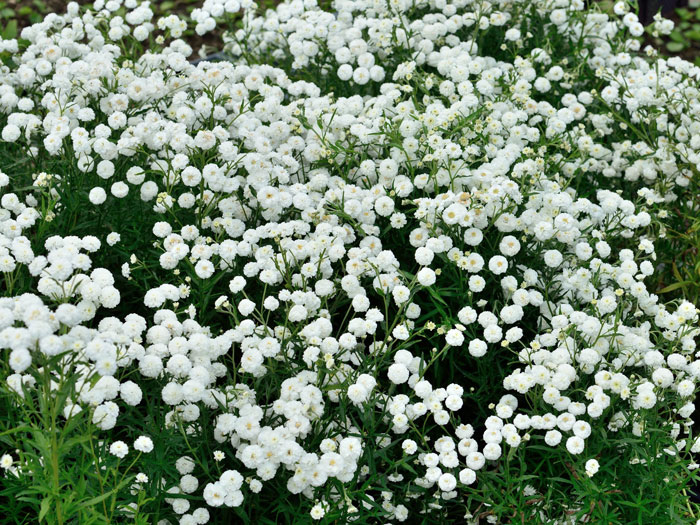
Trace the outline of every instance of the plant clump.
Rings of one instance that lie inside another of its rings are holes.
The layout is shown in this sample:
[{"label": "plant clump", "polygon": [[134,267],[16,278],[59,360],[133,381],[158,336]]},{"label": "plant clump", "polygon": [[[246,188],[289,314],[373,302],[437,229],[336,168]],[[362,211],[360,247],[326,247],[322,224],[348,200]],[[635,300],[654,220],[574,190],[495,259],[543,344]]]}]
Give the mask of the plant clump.
[{"label": "plant clump", "polygon": [[[640,43],[644,28],[624,1],[607,15],[579,0],[338,0],[322,8],[313,0],[292,0],[260,13],[252,0],[205,0],[189,22],[199,36],[221,29],[224,60],[192,63],[193,49],[180,38],[188,22],[174,15],[156,18],[147,1],[96,0],[90,10],[70,2],[65,15],[50,14],[15,39],[0,41],[0,193],[0,339],[3,400],[11,423],[1,436],[4,491],[22,496],[23,508],[52,523],[231,523],[233,519],[274,523],[575,523],[688,522],[693,514],[685,488],[698,468],[691,454],[700,450],[691,421],[700,368],[696,352],[698,309],[688,300],[662,301],[650,285],[660,260],[654,242],[669,207],[695,197],[689,190],[700,159],[699,68],[679,58],[664,59]],[[668,34],[674,24],[657,16],[654,30]]]}]

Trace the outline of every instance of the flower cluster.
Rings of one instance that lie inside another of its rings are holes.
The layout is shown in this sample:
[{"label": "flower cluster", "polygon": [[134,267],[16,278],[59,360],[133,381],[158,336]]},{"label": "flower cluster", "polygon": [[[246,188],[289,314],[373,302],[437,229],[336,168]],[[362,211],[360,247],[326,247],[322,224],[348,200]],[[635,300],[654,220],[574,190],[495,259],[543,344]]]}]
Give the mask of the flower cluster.
[{"label": "flower cluster", "polygon": [[[659,211],[684,195],[700,159],[699,68],[682,60],[640,54],[641,25],[621,1],[609,16],[576,0],[491,1],[336,0],[329,12],[312,0],[290,0],[260,15],[251,1],[207,0],[192,13],[193,29],[200,35],[233,21],[239,28],[223,36],[228,61],[191,63],[192,48],[180,38],[188,24],[174,14],[156,21],[147,1],[97,0],[87,12],[71,2],[66,15],[52,15],[22,32],[22,41],[2,42],[2,50],[19,50],[0,75],[2,154],[25,160],[22,168],[0,174],[0,280],[0,341],[9,369],[3,381],[18,405],[38,387],[37,376],[53,366],[52,382],[74,381],[62,415],[88,411],[95,430],[115,432],[108,452],[121,461],[160,446],[147,429],[120,423],[122,416],[146,406],[163,420],[177,474],[141,466],[130,495],[150,484],[164,494],[171,522],[202,525],[212,513],[298,494],[312,520],[406,522],[412,512],[464,518],[464,506],[493,522],[512,519],[480,507],[508,508],[499,498],[509,482],[544,460],[580,483],[600,480],[613,463],[639,469],[638,438],[656,432],[649,460],[684,461],[695,444],[690,419],[700,368],[696,353],[698,310],[688,300],[666,304],[647,286],[658,262],[651,231]],[[544,503],[523,508],[519,518],[564,524],[585,506],[565,482],[556,488],[573,499],[557,503],[543,478],[507,486]],[[2,469],[28,474],[3,455]],[[658,17],[656,31],[669,32],[669,22]],[[123,512],[134,512],[136,499],[126,500]]]}]

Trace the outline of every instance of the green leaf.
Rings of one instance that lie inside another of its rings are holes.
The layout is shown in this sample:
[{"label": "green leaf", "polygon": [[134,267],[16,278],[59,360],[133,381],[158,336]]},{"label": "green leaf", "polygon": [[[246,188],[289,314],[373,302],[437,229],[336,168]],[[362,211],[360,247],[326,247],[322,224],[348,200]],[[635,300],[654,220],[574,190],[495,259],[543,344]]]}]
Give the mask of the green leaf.
[{"label": "green leaf", "polygon": [[680,281],[682,282],[677,282],[670,285],[658,291],[660,292],[657,293],[667,293],[674,290],[685,287],[686,285],[690,283],[690,281]]},{"label": "green leaf", "polygon": [[447,304],[432,286],[427,288],[430,294],[435,300],[444,305],[447,306]]},{"label": "green leaf", "polygon": [[14,39],[17,35],[17,20],[10,20],[7,24],[2,32],[2,37],[5,39]]},{"label": "green leaf", "polygon": [[417,475],[417,473],[413,467],[406,461],[401,461],[398,465],[412,473],[412,474]]},{"label": "green leaf", "polygon": [[681,43],[685,43],[685,39],[681,31],[677,29],[674,29],[669,35],[669,37],[672,41]]},{"label": "green leaf", "polygon": [[679,52],[685,48],[686,44],[685,43],[677,42],[668,42],[666,45],[667,49],[672,52]]},{"label": "green leaf", "polygon": [[21,426],[17,427],[14,427],[10,429],[0,432],[0,436],[3,436],[12,434],[20,432],[25,432],[30,431],[33,429],[29,426]]},{"label": "green leaf", "polygon": [[89,440],[91,436],[89,435],[80,435],[69,439],[60,445],[59,450],[62,454],[69,452],[72,448],[81,443],[83,443]]},{"label": "green leaf", "polygon": [[692,40],[699,41],[700,41],[700,30],[695,29],[693,30],[687,31],[685,34],[686,37]]},{"label": "green leaf", "polygon": [[118,487],[112,490],[102,494],[99,496],[83,501],[79,503],[80,508],[88,508],[93,506],[101,502],[114,494],[123,484]]},{"label": "green leaf", "polygon": [[688,20],[693,17],[693,14],[687,9],[683,8],[679,8],[677,9],[676,10],[676,14],[683,20]]},{"label": "green leaf", "polygon": [[38,518],[38,521],[41,522],[51,508],[51,503],[52,499],[51,497],[47,497],[42,500],[42,501]]},{"label": "green leaf", "polygon": [[683,281],[683,278],[682,278],[677,266],[675,262],[673,262],[672,265],[672,270],[673,274],[677,281]]}]

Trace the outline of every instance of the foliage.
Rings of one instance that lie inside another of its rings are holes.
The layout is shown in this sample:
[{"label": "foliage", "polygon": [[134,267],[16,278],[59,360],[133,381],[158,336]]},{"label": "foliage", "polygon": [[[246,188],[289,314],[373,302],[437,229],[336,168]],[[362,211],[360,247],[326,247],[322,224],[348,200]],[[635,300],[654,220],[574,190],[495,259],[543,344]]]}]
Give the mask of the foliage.
[{"label": "foliage", "polygon": [[[644,30],[627,3],[618,1],[606,13],[577,0],[486,2],[426,0],[287,2],[273,8],[244,0],[146,3],[97,0],[91,7],[74,4],[0,43],[0,379],[0,511],[9,523],[457,523],[689,523],[699,517],[687,491],[697,477],[699,440],[691,421],[700,368],[697,352],[700,230],[697,167],[700,157],[699,69],[678,57],[667,59],[642,46]],[[222,50],[222,61],[192,63],[194,44],[213,39]],[[673,23],[658,16],[650,32],[672,36]]]},{"label": "foliage", "polygon": [[677,8],[675,12],[678,22],[674,28],[663,40],[658,33],[650,32],[656,43],[667,51],[673,54],[680,54],[687,57],[697,65],[700,65],[700,59],[697,55],[700,48],[700,9]]}]

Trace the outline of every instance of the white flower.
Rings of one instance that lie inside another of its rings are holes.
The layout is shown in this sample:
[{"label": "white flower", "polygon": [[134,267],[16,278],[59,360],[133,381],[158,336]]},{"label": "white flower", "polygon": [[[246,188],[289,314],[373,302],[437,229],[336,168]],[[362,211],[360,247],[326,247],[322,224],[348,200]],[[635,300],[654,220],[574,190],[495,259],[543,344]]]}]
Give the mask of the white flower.
[{"label": "white flower", "polygon": [[128,446],[122,441],[114,441],[111,445],[109,450],[111,454],[121,459],[125,457],[128,453]]},{"label": "white flower", "polygon": [[559,431],[555,430],[549,430],[545,435],[545,441],[548,445],[553,447],[557,445],[561,442],[562,435]]},{"label": "white flower", "polygon": [[247,316],[251,314],[255,310],[255,306],[256,306],[254,302],[248,299],[244,299],[238,303],[238,310],[243,316]]},{"label": "white flower", "polygon": [[409,439],[402,441],[402,448],[406,454],[407,454],[411,455],[416,453],[417,451],[417,445],[415,441],[410,439]]},{"label": "white flower", "polygon": [[190,474],[195,468],[195,464],[193,459],[186,456],[182,456],[175,462],[175,466],[178,472],[182,475]]},{"label": "white flower", "polygon": [[10,353],[9,360],[9,364],[12,369],[15,373],[20,373],[25,371],[30,366],[32,362],[32,358],[30,353],[27,349],[23,348],[17,348]]},{"label": "white flower", "polygon": [[409,375],[408,369],[403,365],[398,363],[394,363],[389,367],[388,372],[388,377],[392,383],[399,384],[405,383],[408,379]]},{"label": "white flower", "polygon": [[351,79],[353,75],[353,71],[352,67],[348,64],[341,64],[337,71],[338,78],[343,81],[347,81]]},{"label": "white flower", "polygon": [[3,454],[0,458],[0,468],[7,470],[11,468],[13,464],[14,461],[11,455],[7,454]]},{"label": "white flower", "polygon": [[452,490],[456,487],[457,481],[453,474],[445,473],[440,476],[438,480],[438,484],[441,490],[446,492]]},{"label": "white flower", "polygon": [[461,323],[465,325],[469,325],[477,320],[477,312],[471,307],[468,306],[461,309],[458,313],[458,318]]},{"label": "white flower", "polygon": [[120,234],[115,232],[111,232],[111,233],[107,235],[106,241],[109,246],[113,246],[119,242],[121,238]]},{"label": "white flower", "polygon": [[645,409],[649,409],[653,408],[656,404],[657,398],[653,391],[649,390],[642,390],[636,398],[636,402],[639,407]]},{"label": "white flower", "polygon": [[508,263],[504,256],[493,256],[489,261],[489,270],[496,275],[502,274],[506,272],[508,268]]},{"label": "white flower", "polygon": [[500,341],[503,337],[503,333],[501,327],[496,324],[491,324],[485,328],[483,334],[486,341],[490,343],[496,343]]},{"label": "white flower", "polygon": [[476,293],[480,292],[484,290],[486,286],[486,282],[481,276],[477,275],[471,275],[468,281],[469,288],[472,292]]},{"label": "white flower", "polygon": [[593,477],[599,470],[599,462],[595,459],[590,459],[586,461],[585,468],[586,475],[589,477]]},{"label": "white flower", "polygon": [[417,278],[419,283],[423,286],[432,286],[436,281],[436,275],[434,271],[429,268],[425,267],[418,271]]},{"label": "white flower", "polygon": [[111,161],[107,160],[101,160],[97,165],[97,169],[96,169],[98,176],[104,179],[108,179],[113,176],[115,170],[114,165]]},{"label": "white flower", "polygon": [[480,244],[483,239],[483,234],[481,230],[476,228],[470,228],[464,232],[464,242],[471,246],[476,246]]},{"label": "white flower", "polygon": [[452,329],[447,332],[445,339],[448,345],[453,346],[461,346],[464,342],[464,337],[461,331],[456,329]]},{"label": "white flower", "polygon": [[496,443],[487,443],[484,447],[483,451],[484,457],[488,460],[496,460],[500,458],[502,451],[500,446]]},{"label": "white flower", "polygon": [[481,357],[485,355],[487,351],[487,345],[484,341],[477,339],[473,339],[469,342],[468,349],[469,353],[474,357]]},{"label": "white flower", "polygon": [[520,250],[521,245],[519,241],[514,236],[508,235],[503,238],[499,244],[499,248],[502,254],[505,256],[511,257],[517,254]]},{"label": "white flower", "polygon": [[19,127],[13,124],[7,124],[2,131],[2,140],[8,142],[13,142],[17,140],[21,135],[21,131]]},{"label": "white flower", "polygon": [[617,307],[617,302],[614,295],[606,295],[597,301],[596,307],[601,314],[607,314],[613,312]]},{"label": "white flower", "polygon": [[433,251],[426,247],[417,247],[415,254],[415,259],[418,264],[422,266],[429,266],[432,262],[434,258],[434,254]]},{"label": "white flower", "polygon": [[110,191],[112,195],[118,198],[122,198],[126,197],[129,191],[129,187],[123,182],[120,181],[115,183],[111,186]]},{"label": "white flower", "polygon": [[203,260],[199,260],[195,266],[195,272],[200,279],[206,279],[210,277],[214,274],[215,268],[213,264],[210,261],[202,259]]},{"label": "white flower", "polygon": [[302,321],[307,318],[308,312],[304,306],[300,305],[294,305],[290,310],[288,315],[288,319],[292,322],[297,322]]},{"label": "white flower", "polygon": [[549,250],[545,252],[544,257],[545,264],[550,267],[557,267],[563,262],[563,257],[561,253],[557,250]]},{"label": "white flower", "polygon": [[363,385],[355,383],[348,387],[348,398],[354,403],[358,404],[362,403],[368,399],[368,391]]},{"label": "white flower", "polygon": [[311,517],[315,520],[319,520],[323,518],[324,517],[326,513],[324,508],[322,504],[320,503],[316,503],[312,508],[310,512]]},{"label": "white flower", "polygon": [[387,217],[393,213],[394,209],[394,200],[387,196],[383,196],[375,201],[375,209],[377,214],[383,217]]},{"label": "white flower", "polygon": [[577,436],[572,436],[567,439],[566,443],[566,447],[569,452],[574,455],[577,455],[583,452],[585,443],[583,439]]},{"label": "white flower", "polygon": [[192,187],[198,186],[202,178],[202,174],[196,167],[192,166],[187,166],[181,173],[180,175],[182,182],[185,186]]},{"label": "white flower", "polygon": [[406,286],[399,285],[392,290],[392,294],[397,305],[400,305],[408,301],[410,297],[410,291]]},{"label": "white flower", "polygon": [[[475,253],[471,253],[466,259],[465,264],[467,271],[471,273],[478,273],[482,269],[484,265],[484,261],[480,254]],[[501,265],[497,267],[498,272],[504,267]],[[507,263],[506,266],[507,269]]]},{"label": "white flower", "polygon": [[100,187],[94,187],[89,193],[89,199],[91,203],[95,205],[99,205],[105,202],[106,198],[106,193],[104,189]]},{"label": "white flower", "polygon": [[465,468],[460,471],[459,476],[460,483],[465,485],[469,485],[473,484],[476,479],[476,473],[470,468]]},{"label": "white flower", "polygon": [[153,449],[153,442],[149,437],[145,436],[139,436],[134,442],[134,449],[140,452],[147,453],[151,452]]},{"label": "white flower", "polygon": [[208,505],[215,507],[219,507],[224,503],[226,496],[226,492],[224,488],[218,483],[208,483],[204,490],[203,495],[205,500]]}]

